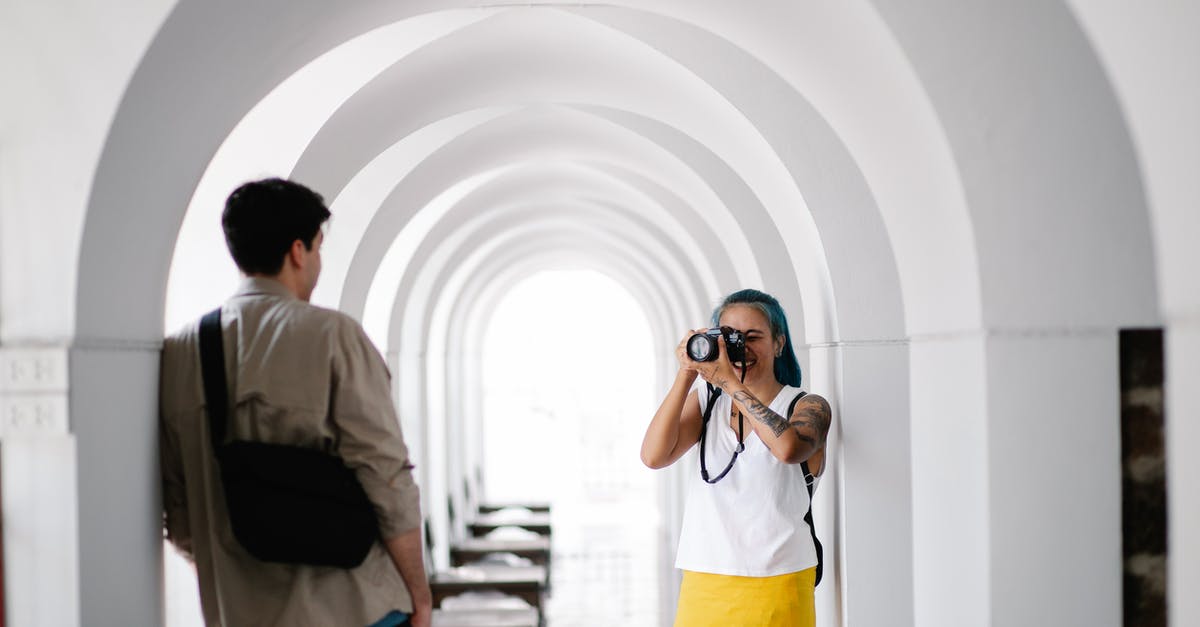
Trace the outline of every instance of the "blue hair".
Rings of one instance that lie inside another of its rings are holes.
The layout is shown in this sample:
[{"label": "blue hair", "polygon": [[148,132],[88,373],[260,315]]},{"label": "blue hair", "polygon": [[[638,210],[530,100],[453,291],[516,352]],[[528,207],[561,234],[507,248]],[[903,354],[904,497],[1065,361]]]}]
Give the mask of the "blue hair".
[{"label": "blue hair", "polygon": [[802,372],[795,354],[785,314],[780,304],[773,296],[755,289],[744,289],[728,295],[712,313],[712,323],[714,327],[719,325],[720,318],[726,308],[732,305],[745,305],[750,306],[762,312],[768,321],[773,339],[780,337],[784,337],[784,345],[780,355],[774,361],[774,376],[779,383],[799,388],[802,380]]}]

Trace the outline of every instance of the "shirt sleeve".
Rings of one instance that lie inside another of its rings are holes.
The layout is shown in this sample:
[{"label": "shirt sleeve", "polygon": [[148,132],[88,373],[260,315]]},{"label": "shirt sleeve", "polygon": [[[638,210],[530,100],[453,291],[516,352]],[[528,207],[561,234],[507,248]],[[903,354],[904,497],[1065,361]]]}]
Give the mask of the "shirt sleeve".
[{"label": "shirt sleeve", "polygon": [[418,488],[414,480],[407,447],[403,439],[399,420],[391,396],[390,376],[383,359],[357,323],[345,321],[334,335],[337,341],[333,351],[333,387],[331,401],[331,416],[340,433],[338,452],[348,466],[352,468],[375,509],[382,537],[388,540],[420,526],[421,520]]},{"label": "shirt sleeve", "polygon": [[[160,406],[159,435],[159,449],[164,531],[168,540],[190,559],[192,559],[192,541],[189,520],[186,485],[181,455],[180,443],[177,431],[173,429]],[[163,371],[168,371],[164,366]]]}]

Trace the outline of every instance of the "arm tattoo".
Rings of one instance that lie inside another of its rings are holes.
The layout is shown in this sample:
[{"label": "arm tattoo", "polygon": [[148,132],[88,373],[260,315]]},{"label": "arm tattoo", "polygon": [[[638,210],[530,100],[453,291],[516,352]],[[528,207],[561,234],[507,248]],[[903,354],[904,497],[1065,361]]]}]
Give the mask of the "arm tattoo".
[{"label": "arm tattoo", "polygon": [[748,392],[743,390],[734,394],[733,398],[740,402],[742,406],[746,408],[752,418],[769,427],[777,438],[789,428],[789,424],[784,418],[764,404]]},{"label": "arm tattoo", "polygon": [[[797,434],[800,439],[815,446],[823,446],[831,421],[831,411],[829,405],[822,397],[810,398],[817,402],[803,402],[798,405],[789,424],[795,429]],[[815,432],[816,438],[812,437],[807,431]],[[819,445],[817,441],[819,437]]]}]

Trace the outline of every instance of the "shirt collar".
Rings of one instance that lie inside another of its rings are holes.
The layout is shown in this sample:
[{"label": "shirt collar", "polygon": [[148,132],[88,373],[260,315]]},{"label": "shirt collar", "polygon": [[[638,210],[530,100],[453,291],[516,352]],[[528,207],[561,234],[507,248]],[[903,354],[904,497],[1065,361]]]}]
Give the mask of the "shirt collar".
[{"label": "shirt collar", "polygon": [[295,299],[296,297],[290,290],[277,280],[271,278],[260,276],[252,276],[244,278],[234,296],[261,295],[267,295]]}]

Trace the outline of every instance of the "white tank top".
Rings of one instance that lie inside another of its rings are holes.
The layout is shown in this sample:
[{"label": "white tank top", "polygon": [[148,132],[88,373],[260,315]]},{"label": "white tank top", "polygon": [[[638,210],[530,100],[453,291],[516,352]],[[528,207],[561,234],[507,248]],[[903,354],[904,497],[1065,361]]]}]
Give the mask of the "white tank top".
[{"label": "white tank top", "polygon": [[[809,497],[801,464],[784,464],[775,457],[753,430],[746,416],[744,450],[726,476],[714,485],[700,479],[698,452],[687,470],[689,489],[675,567],[680,569],[715,574],[756,577],[768,577],[800,571],[816,566],[818,562],[809,527],[803,518],[809,508]],[[716,477],[729,461],[737,444],[737,431],[730,427],[731,398],[722,393],[717,400],[707,427],[705,455],[710,477]],[[768,406],[783,416],[799,392],[799,388],[785,386]],[[708,401],[708,387],[701,381],[697,392],[702,412]]]}]

